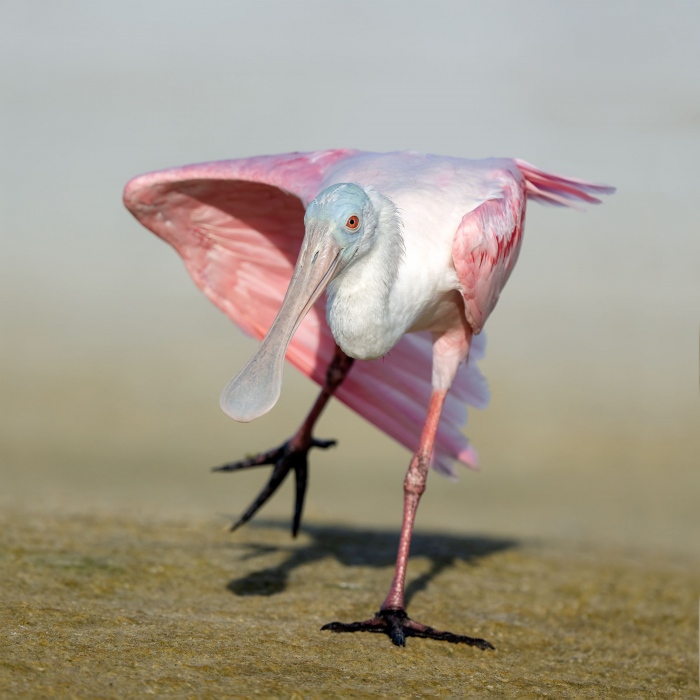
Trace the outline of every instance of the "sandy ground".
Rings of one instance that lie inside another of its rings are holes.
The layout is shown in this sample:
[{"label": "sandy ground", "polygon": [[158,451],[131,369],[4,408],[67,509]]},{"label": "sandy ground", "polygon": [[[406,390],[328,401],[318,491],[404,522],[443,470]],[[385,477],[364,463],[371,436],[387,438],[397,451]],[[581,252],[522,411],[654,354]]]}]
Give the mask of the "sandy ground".
[{"label": "sandy ground", "polygon": [[284,523],[266,521],[230,536],[215,521],[129,519],[114,517],[33,517],[19,512],[4,515],[1,575],[3,648],[0,679],[4,697],[226,697],[331,698],[336,697],[697,698],[697,608],[700,571],[673,557],[557,543],[420,533],[415,542],[408,583],[409,610],[416,618],[461,633],[484,636],[497,647],[489,652],[459,645],[410,638],[405,649],[393,647],[384,635],[339,635],[319,630],[325,621],[362,619],[374,611],[391,578],[396,532],[310,524],[296,542],[290,539]]}]

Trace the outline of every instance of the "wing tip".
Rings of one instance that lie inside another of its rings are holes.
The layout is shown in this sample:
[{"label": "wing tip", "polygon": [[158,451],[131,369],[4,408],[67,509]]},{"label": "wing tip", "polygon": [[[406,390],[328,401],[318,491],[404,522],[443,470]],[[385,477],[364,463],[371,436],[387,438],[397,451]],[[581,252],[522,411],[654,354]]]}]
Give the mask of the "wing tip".
[{"label": "wing tip", "polygon": [[515,163],[525,179],[528,198],[544,203],[575,208],[580,208],[575,204],[582,201],[589,204],[599,204],[603,201],[596,195],[611,195],[616,192],[616,188],[610,185],[597,183],[544,171],[523,160],[515,159]]}]

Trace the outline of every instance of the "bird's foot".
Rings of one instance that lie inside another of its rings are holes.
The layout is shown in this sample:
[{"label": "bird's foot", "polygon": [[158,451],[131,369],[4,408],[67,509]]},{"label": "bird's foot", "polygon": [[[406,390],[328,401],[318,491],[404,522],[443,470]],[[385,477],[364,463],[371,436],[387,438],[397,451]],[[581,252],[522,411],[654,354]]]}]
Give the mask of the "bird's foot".
[{"label": "bird's foot", "polygon": [[270,478],[257,497],[243,514],[238,521],[231,526],[231,532],[251,519],[254,515],[273,494],[284,480],[290,471],[294,470],[296,490],[295,506],[292,524],[292,534],[295,538],[300,526],[303,507],[308,478],[308,453],[311,448],[316,447],[326,449],[336,444],[336,440],[320,440],[313,438],[301,440],[295,437],[276,448],[271,450],[240,461],[228,463],[212,469],[217,472],[231,472],[266,465],[275,465]]},{"label": "bird's foot", "polygon": [[486,640],[438,630],[415,621],[408,617],[404,609],[384,609],[377,612],[373,618],[360,622],[349,623],[333,622],[325,625],[320,629],[336,632],[356,632],[361,631],[387,634],[396,646],[405,646],[406,637],[420,637],[455,643],[461,643],[477,647],[484,650],[496,648]]}]

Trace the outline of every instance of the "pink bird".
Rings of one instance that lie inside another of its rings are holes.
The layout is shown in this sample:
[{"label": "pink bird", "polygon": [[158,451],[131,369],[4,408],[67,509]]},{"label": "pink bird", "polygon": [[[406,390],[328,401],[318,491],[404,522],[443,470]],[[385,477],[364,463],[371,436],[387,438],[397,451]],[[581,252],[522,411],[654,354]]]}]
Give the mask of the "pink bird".
[{"label": "pink bird", "polygon": [[307,455],[310,449],[335,444],[312,437],[313,426],[332,395],[414,452],[404,482],[404,511],[394,578],[380,610],[369,620],[351,623],[333,622],[321,628],[339,632],[385,632],[396,645],[404,646],[406,636],[425,637],[490,649],[493,645],[482,639],[440,631],[409,618],[404,610],[404,586],[413,525],[430,466],[450,476],[454,460],[475,468],[478,456],[460,430],[466,421],[466,406],[486,407],[488,387],[476,364],[485,351],[482,330],[518,258],[527,199],[560,205],[600,202],[594,195],[612,193],[615,189],[544,172],[522,161],[509,159],[470,160],[413,153],[369,153],[352,150],[333,150],[233,160],[190,166],[143,175],[127,183],[123,201],[137,219],[176,249],[199,288],[247,333],[263,341],[253,359],[226,385],[221,398],[222,409],[237,421],[248,422],[272,409],[280,394],[284,358],[323,387],[321,393],[297,433],[280,447],[259,456],[219,467],[220,472],[274,464],[270,481],[232,529],[249,520],[293,469],[296,480],[296,500],[292,531],[298,533],[307,481]]}]

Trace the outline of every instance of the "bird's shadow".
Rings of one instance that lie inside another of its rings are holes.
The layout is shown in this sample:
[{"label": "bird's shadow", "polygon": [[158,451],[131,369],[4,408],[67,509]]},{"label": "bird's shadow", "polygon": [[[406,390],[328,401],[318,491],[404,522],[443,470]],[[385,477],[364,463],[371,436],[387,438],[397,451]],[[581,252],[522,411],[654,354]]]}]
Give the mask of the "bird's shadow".
[{"label": "bird's shadow", "polygon": [[[227,589],[237,596],[269,596],[281,593],[286,589],[290,575],[296,568],[331,557],[346,566],[388,567],[395,563],[399,535],[398,531],[369,530],[335,526],[304,526],[303,531],[311,541],[300,546],[296,543],[287,547],[249,542],[233,546],[245,550],[240,559],[248,560],[274,553],[288,552],[289,556],[279,565],[264,568],[231,580],[227,585]],[[519,546],[518,542],[511,539],[463,536],[445,533],[416,533],[412,536],[411,557],[422,557],[429,560],[431,568],[408,583],[405,593],[406,606],[414,596],[425,589],[436,576],[459,561],[473,563],[492,554]],[[288,524],[277,521],[263,520],[247,527],[288,528]]]}]

